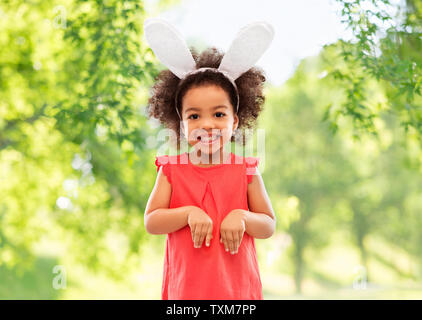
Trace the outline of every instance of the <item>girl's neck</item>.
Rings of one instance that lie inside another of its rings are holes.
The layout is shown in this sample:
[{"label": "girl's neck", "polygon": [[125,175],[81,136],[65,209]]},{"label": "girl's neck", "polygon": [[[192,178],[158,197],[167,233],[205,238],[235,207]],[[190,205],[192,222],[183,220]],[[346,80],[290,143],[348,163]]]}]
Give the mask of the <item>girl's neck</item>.
[{"label": "girl's neck", "polygon": [[211,166],[220,164],[224,163],[228,163],[228,162],[230,158],[230,153],[224,151],[224,148],[220,148],[219,150],[212,154],[205,153],[200,150],[194,150],[189,153],[189,158],[192,163],[198,166],[203,167],[211,167]]}]

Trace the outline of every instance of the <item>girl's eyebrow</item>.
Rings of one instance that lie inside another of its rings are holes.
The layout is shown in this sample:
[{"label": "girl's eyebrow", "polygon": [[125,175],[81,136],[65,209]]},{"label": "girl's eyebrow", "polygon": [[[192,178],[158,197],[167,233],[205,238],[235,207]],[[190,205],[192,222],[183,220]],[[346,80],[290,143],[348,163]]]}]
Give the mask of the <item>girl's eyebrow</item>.
[{"label": "girl's eyebrow", "polygon": [[[200,111],[201,109],[193,107],[186,109],[185,112],[186,113],[189,111]],[[219,108],[223,108],[227,109],[229,108],[225,105],[217,105],[219,106],[215,106],[211,109],[214,110]]]}]

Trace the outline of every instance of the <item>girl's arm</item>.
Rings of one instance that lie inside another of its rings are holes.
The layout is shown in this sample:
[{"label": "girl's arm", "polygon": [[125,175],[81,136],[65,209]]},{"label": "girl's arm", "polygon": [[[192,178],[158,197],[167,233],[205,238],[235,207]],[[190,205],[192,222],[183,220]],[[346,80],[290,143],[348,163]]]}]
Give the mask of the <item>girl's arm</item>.
[{"label": "girl's arm", "polygon": [[174,208],[169,209],[170,199],[172,190],[172,186],[168,181],[166,176],[162,172],[162,167],[160,167],[155,184],[147,203],[144,215],[144,224],[147,232],[153,234],[165,234],[173,232],[185,227],[188,223],[188,212],[189,206]]},{"label": "girl's arm", "polygon": [[263,239],[271,237],[275,231],[276,219],[272,208],[271,203],[265,188],[263,180],[257,168],[256,174],[252,177],[252,181],[248,185],[248,199],[249,211],[245,211],[245,232],[256,238]]}]

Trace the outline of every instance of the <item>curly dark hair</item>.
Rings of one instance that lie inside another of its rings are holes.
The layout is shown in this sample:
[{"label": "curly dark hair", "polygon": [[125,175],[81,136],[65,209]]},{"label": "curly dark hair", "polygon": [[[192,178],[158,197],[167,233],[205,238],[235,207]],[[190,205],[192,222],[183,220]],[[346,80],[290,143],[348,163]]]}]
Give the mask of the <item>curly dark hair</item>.
[{"label": "curly dark hair", "polygon": [[[177,104],[180,115],[181,113],[181,101],[188,90],[194,87],[205,85],[216,85],[222,88],[228,95],[233,108],[236,104],[236,94],[229,80],[220,73],[213,72],[207,70],[203,72],[190,75],[182,80],[173,74],[170,70],[166,69],[161,71],[155,79],[155,82],[151,89],[151,96],[148,101],[147,112],[147,116],[157,118],[161,124],[170,129],[175,131],[177,138],[176,144],[179,150],[181,133],[180,123],[180,119],[175,109],[176,100],[175,102],[176,91],[179,90]],[[239,95],[239,109],[237,114],[239,119],[238,128],[238,133],[247,128],[253,128],[256,124],[257,119],[264,106],[265,98],[263,94],[263,89],[266,78],[264,69],[254,66],[235,80]],[[218,68],[225,54],[214,47],[207,48],[199,56],[195,48],[189,47],[196,64],[197,69],[204,67]],[[231,142],[236,142],[240,141],[244,146],[246,142],[246,137],[242,134],[231,136]]]}]

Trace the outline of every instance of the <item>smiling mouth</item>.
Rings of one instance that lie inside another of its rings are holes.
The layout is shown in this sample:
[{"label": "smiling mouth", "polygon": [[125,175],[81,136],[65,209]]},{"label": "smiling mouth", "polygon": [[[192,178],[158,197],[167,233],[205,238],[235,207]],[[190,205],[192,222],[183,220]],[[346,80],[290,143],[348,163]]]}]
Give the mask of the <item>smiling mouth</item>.
[{"label": "smiling mouth", "polygon": [[199,136],[198,135],[197,140],[200,142],[204,144],[210,144],[218,140],[221,136],[222,135],[219,135],[215,136],[213,137],[215,138],[203,136]]}]

